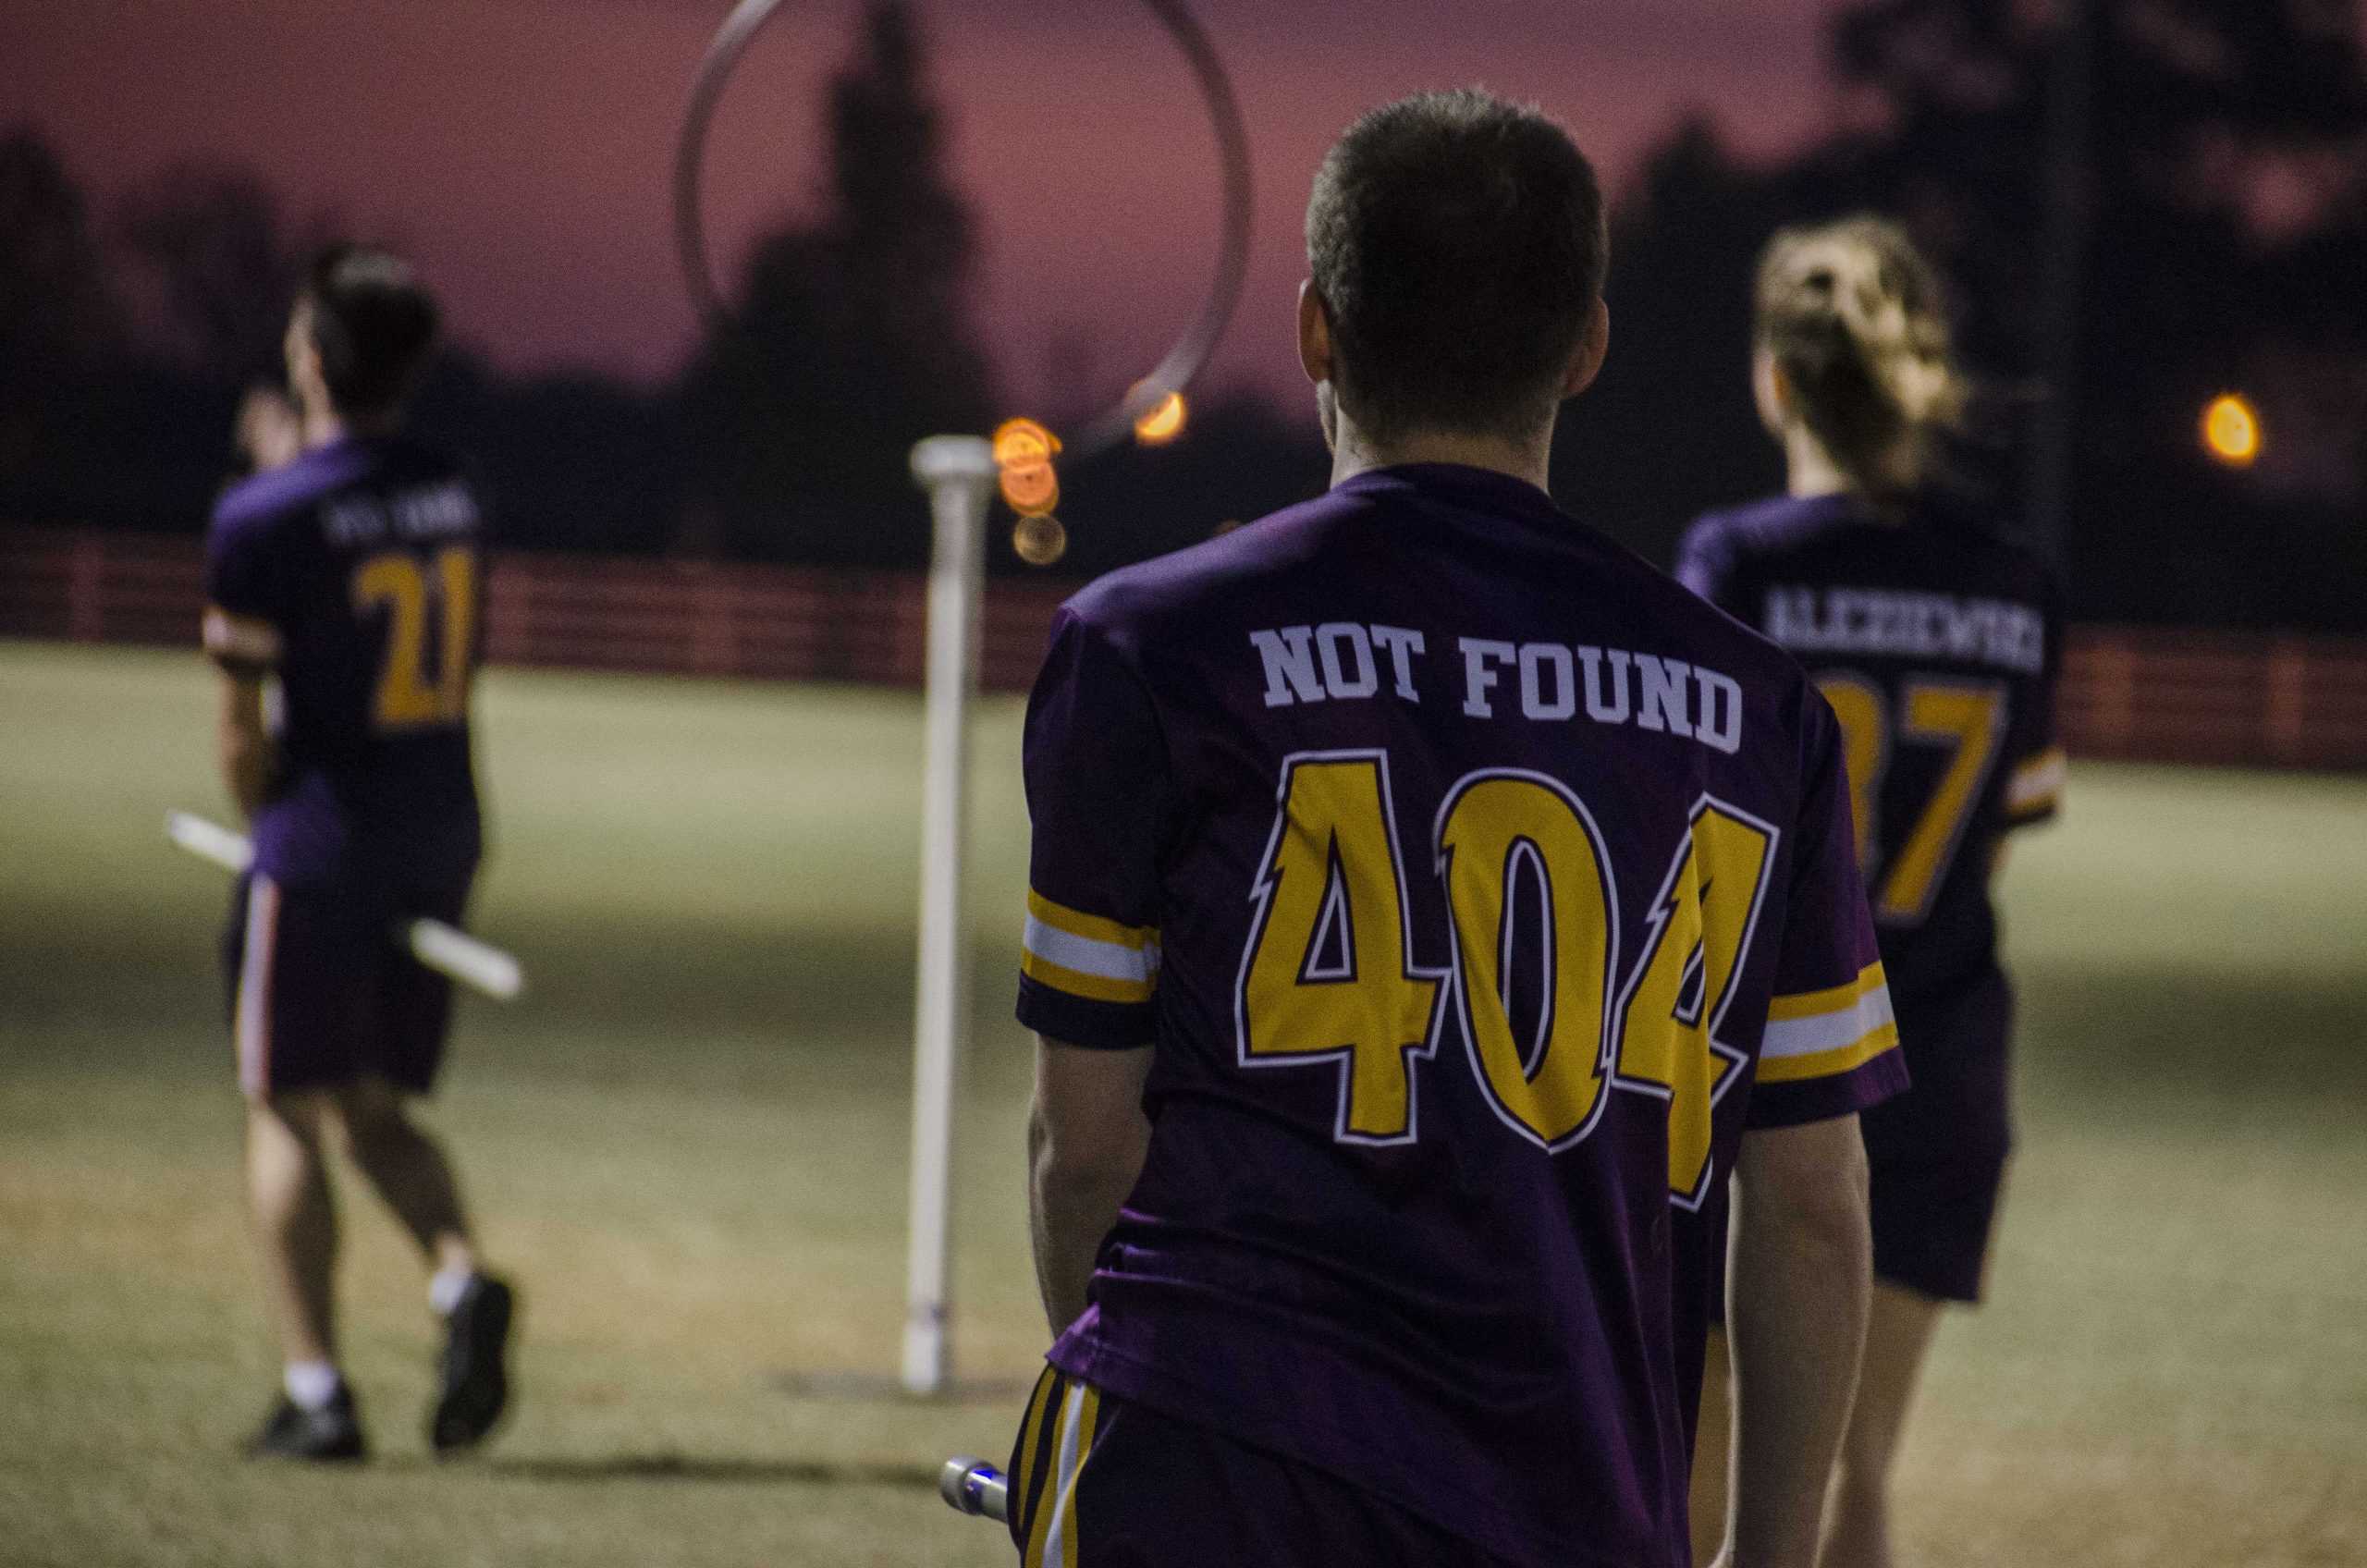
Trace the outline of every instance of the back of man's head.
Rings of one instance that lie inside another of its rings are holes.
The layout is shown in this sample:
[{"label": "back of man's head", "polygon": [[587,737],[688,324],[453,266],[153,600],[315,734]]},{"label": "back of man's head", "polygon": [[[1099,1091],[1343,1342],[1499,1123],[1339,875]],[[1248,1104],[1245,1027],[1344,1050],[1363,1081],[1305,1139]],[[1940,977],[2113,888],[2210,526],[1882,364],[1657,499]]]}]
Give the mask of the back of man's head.
[{"label": "back of man's head", "polygon": [[1334,386],[1343,411],[1368,435],[1387,442],[1418,430],[1528,438],[1549,423],[1603,287],[1608,251],[1602,200],[1594,170],[1566,132],[1544,115],[1474,89],[1420,95],[1367,113],[1331,149],[1317,177],[1306,223],[1313,284],[1326,309],[1335,350]]},{"label": "back of man's head", "polygon": [[391,252],[369,247],[345,245],[327,250],[313,263],[300,305],[304,328],[318,357],[322,380],[337,413],[350,419],[380,419],[396,412],[414,386],[435,340],[439,322],[437,307],[407,262]]}]

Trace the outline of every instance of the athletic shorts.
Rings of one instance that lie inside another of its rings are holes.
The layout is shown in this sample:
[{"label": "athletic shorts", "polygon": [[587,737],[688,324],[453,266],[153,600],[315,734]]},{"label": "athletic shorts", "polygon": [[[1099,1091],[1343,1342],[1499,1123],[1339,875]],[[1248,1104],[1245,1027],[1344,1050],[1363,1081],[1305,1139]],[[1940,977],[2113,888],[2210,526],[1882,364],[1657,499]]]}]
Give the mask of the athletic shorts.
[{"label": "athletic shorts", "polygon": [[1034,1390],[1011,1463],[1011,1531],[1024,1568],[1207,1568],[1223,1563],[1282,1568],[1502,1568],[1505,1561],[1395,1506],[1326,1474],[1125,1402],[1048,1367]]},{"label": "athletic shorts", "polygon": [[1908,1092],[1862,1112],[1861,1124],[1869,1158],[1875,1276],[1942,1301],[1974,1303],[1981,1299],[1993,1230],[2012,1145],[2009,1084],[2012,998],[2002,974],[1980,993],[1942,1018],[1919,1019],[1911,1007],[1900,1007],[1899,1031],[1912,1085]]},{"label": "athletic shorts", "polygon": [[300,1090],[335,1088],[374,1076],[411,1095],[431,1092],[444,1054],[451,1007],[450,982],[420,964],[400,943],[399,929],[406,921],[425,916],[458,925],[463,917],[472,878],[464,876],[421,887],[361,886],[351,881],[288,887],[258,874],[239,880],[223,944],[239,1087],[251,1098]]},{"label": "athletic shorts", "polygon": [[[1874,1277],[1936,1300],[1971,1304],[1981,1299],[1994,1221],[2012,1144],[2009,1084],[2012,996],[2000,974],[1935,1016],[1904,1004],[1898,1009],[1901,1047],[1912,1084],[1908,1091],[1860,1113],[1861,1128],[1868,1155]],[[1714,1225],[1711,1303],[1712,1322],[1723,1321],[1726,1212],[1722,1190],[1712,1217],[1705,1206],[1704,1219]]]}]

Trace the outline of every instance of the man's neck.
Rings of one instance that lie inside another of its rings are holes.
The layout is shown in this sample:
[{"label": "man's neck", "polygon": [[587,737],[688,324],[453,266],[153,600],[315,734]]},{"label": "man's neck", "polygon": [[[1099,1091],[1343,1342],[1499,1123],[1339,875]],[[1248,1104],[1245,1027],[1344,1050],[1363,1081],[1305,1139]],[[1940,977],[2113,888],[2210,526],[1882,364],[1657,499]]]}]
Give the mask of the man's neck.
[{"label": "man's neck", "polygon": [[1416,464],[1448,464],[1479,469],[1504,474],[1543,491],[1549,489],[1551,431],[1530,443],[1500,436],[1436,432],[1416,432],[1395,440],[1381,443],[1371,439],[1343,420],[1336,437],[1332,483],[1334,486],[1373,470]]}]

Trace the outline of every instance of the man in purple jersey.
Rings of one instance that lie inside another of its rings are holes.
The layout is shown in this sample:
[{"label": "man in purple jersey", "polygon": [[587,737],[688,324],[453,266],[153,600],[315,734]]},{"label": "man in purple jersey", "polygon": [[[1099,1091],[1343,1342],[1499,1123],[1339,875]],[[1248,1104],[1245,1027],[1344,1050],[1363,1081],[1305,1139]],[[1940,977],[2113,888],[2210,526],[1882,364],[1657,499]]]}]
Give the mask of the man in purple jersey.
[{"label": "man in purple jersey", "polygon": [[[249,1100],[246,1174],[265,1280],[285,1355],[284,1391],[251,1448],[259,1457],[361,1459],[366,1440],[335,1353],[333,1286],[337,1232],[323,1143],[329,1123],[341,1125],[353,1161],[411,1233],[434,1270],[429,1295],[446,1328],[428,1436],[438,1452],[472,1445],[487,1435],[505,1406],[512,1291],[479,1268],[454,1179],[439,1145],[407,1116],[405,1099],[431,1090],[442,1055],[450,1005],[448,984],[396,946],[394,932],[412,918],[460,922],[481,848],[467,710],[478,655],[480,517],[472,494],[448,460],[400,436],[401,410],[435,338],[435,309],[405,263],[384,251],[339,248],[318,262],[291,318],[286,344],[289,379],[302,415],[303,455],[233,487],[219,503],[208,541],[204,647],[222,670],[221,746],[228,789],[252,825],[254,864],[239,884],[226,945],[239,1084]],[[265,683],[276,679],[279,725],[267,722]]]},{"label": "man in purple jersey", "polygon": [[1735,1355],[1743,1410],[1733,1562],[1805,1566],[1856,1374],[1870,1280],[1859,1112],[1905,1084],[1854,850],[1838,728],[1828,706],[1784,654],[1552,506],[1543,488],[1558,405],[1590,383],[1607,349],[1602,203],[1587,160],[1543,116],[1471,91],[1415,98],[1367,116],[1332,150],[1315,183],[1298,337],[1336,458],[1331,494],[1191,550],[1107,577],[1064,606],[1028,715],[1025,767],[1035,833],[1020,1018],[1041,1037],[1030,1133],[1036,1268],[1057,1341],[1012,1455],[1013,1534],[1027,1564],[1503,1563],[1684,1568],[1686,1481],[1712,1272],[1702,1225],[1675,1223],[1735,1175]]}]

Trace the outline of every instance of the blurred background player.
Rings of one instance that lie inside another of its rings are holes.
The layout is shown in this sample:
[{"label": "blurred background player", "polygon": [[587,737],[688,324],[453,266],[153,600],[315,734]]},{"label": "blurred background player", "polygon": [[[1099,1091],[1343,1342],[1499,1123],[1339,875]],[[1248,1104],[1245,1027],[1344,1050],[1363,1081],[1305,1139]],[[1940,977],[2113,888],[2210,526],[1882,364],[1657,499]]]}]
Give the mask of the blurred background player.
[{"label": "blurred background player", "polygon": [[[474,498],[449,461],[402,438],[400,415],[434,342],[438,312],[405,262],[382,251],[339,248],[314,265],[285,335],[288,378],[301,419],[302,455],[273,470],[265,419],[241,434],[263,472],[230,490],[219,504],[209,538],[204,647],[223,670],[220,736],[227,786],[252,826],[255,863],[239,888],[227,946],[239,1080],[248,1099],[247,1176],[264,1280],[286,1359],[284,1394],[252,1446],[258,1455],[326,1460],[362,1458],[366,1440],[337,1358],[332,1288],[337,1232],[323,1141],[335,1122],[354,1163],[413,1236],[434,1269],[429,1294],[446,1332],[428,1436],[438,1452],[478,1442],[502,1414],[513,1298],[508,1284],[480,1271],[453,1175],[440,1146],[408,1117],[405,1099],[429,1092],[445,1048],[450,986],[394,944],[397,922],[420,917],[461,921],[482,841],[467,721],[478,647],[480,518]],[[266,727],[264,684],[276,677],[279,725]]]},{"label": "blurred background player", "polygon": [[[1887,1484],[1913,1388],[1943,1303],[1977,1301],[2010,1142],[2006,1073],[2013,999],[1999,960],[1990,887],[2006,831],[2054,814],[2066,766],[2052,731],[2061,640],[2049,570],[2000,533],[1992,516],[1942,484],[1934,462],[1938,437],[1957,420],[1963,399],[1937,276],[1898,227],[1870,217],[1779,234],[1764,255],[1758,282],[1756,391],[1763,419],[1789,459],[1788,496],[1701,520],[1684,541],[1677,572],[1690,587],[1796,653],[1834,707],[1846,740],[1857,834],[1913,1090],[1866,1113],[1876,1280],[1861,1386],[1838,1470],[1825,1568],[1876,1568],[1890,1562]],[[1699,1458],[1697,1522],[1723,1517],[1726,1488],[1723,1345],[1713,1345]]]},{"label": "blurred background player", "polygon": [[1329,496],[1100,582],[1064,606],[1027,717],[1025,772],[1035,832],[1020,1018],[1040,1035],[1031,1137],[1036,1261],[1056,1343],[1015,1444],[1013,1531],[1027,1563],[1501,1563],[1678,1568],[1687,1562],[1686,1473],[1708,1314],[1705,1230],[1671,1222],[1738,1169],[1735,1345],[1743,1409],[1736,1562],[1806,1568],[1858,1366],[1870,1272],[1858,1112],[1905,1084],[1855,853],[1839,726],[1793,660],[1553,506],[1543,489],[1558,406],[1592,382],[1608,346],[1602,205],[1588,163],[1552,121],[1476,92],[1418,97],[1367,115],[1333,149],[1315,182],[1298,339],[1336,460]]}]

